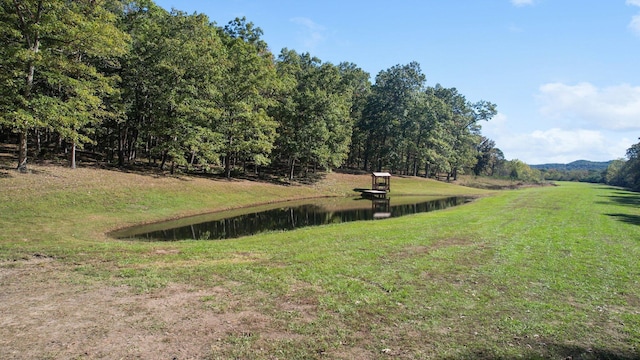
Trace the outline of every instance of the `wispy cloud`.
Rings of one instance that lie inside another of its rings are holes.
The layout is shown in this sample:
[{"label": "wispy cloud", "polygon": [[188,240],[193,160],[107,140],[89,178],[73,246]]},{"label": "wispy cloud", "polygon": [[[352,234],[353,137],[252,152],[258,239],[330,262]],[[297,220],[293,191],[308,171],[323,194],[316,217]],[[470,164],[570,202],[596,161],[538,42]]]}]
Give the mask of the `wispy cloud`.
[{"label": "wispy cloud", "polygon": [[306,50],[312,50],[316,48],[320,43],[324,42],[326,38],[325,34],[326,28],[323,26],[316,23],[312,20],[308,18],[304,17],[296,17],[290,19],[290,21],[300,26],[299,39]]},{"label": "wispy cloud", "polygon": [[[631,21],[628,26],[630,30],[636,34],[636,35],[640,36],[640,13],[639,15],[633,16]],[[629,5],[636,6],[640,7],[640,0],[626,0],[626,4]]]},{"label": "wispy cloud", "polygon": [[[518,7],[529,6],[533,5],[535,2],[535,0],[511,0],[511,2],[513,5]],[[639,1],[637,0],[627,0],[630,1]]]},{"label": "wispy cloud", "polygon": [[637,15],[632,17],[632,20],[628,26],[630,30],[636,34],[636,35],[640,36],[640,15]]},{"label": "wispy cloud", "polygon": [[610,130],[625,131],[636,131],[640,129],[640,87],[627,84],[599,88],[589,82],[584,82],[574,85],[569,85],[561,83],[550,83],[542,85],[539,89],[538,99],[541,105],[540,111],[543,116],[553,119],[569,121],[573,123],[581,123],[585,126]]}]

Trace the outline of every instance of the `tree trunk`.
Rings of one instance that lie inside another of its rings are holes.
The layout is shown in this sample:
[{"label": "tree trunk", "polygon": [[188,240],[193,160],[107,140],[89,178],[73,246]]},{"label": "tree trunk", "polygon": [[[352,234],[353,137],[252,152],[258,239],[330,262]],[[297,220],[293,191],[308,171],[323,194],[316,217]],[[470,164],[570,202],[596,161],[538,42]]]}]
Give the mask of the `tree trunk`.
[{"label": "tree trunk", "polygon": [[291,158],[290,161],[290,169],[289,180],[293,180],[294,179],[295,163],[295,158]]},{"label": "tree trunk", "polygon": [[42,153],[41,136],[40,129],[38,128],[36,128],[36,137],[37,153],[38,158]]},{"label": "tree trunk", "polygon": [[[14,2],[15,7],[21,23],[23,35],[33,56],[32,59],[34,59],[39,51],[40,41],[38,26],[35,27],[34,33],[30,34],[27,32],[32,30],[25,24],[25,16],[19,8],[18,3]],[[25,128],[20,132],[19,137],[18,162],[18,169],[26,172],[27,168],[27,139],[28,131],[27,124],[24,124]],[[23,95],[27,102],[30,102],[31,98],[34,81],[35,67],[35,60],[28,60],[28,70]],[[35,25],[39,25],[40,20],[44,6],[44,0],[39,0],[36,14],[30,14],[33,18]]]},{"label": "tree trunk", "polygon": [[76,142],[74,141],[73,140],[71,148],[70,161],[70,165],[71,169],[76,169]]},{"label": "tree trunk", "polygon": [[233,141],[233,137],[229,134],[227,141],[227,149],[225,157],[225,172],[227,179],[230,179],[231,175],[231,167],[232,153],[231,155],[232,149],[231,151],[234,142]]},{"label": "tree trunk", "polygon": [[128,137],[129,139],[127,146],[127,158],[128,162],[130,162],[134,161],[137,157],[137,146],[136,146],[139,134],[139,130],[133,129],[130,136]]},{"label": "tree trunk", "polygon": [[405,168],[405,175],[409,175],[410,161],[411,157],[411,153],[409,149],[407,149],[406,159]]},{"label": "tree trunk", "polygon": [[227,153],[225,156],[225,172],[227,179],[230,179],[231,171],[231,157],[230,153]]},{"label": "tree trunk", "polygon": [[124,145],[126,141],[126,133],[127,135],[126,129],[120,129],[120,125],[118,125],[119,129],[118,130],[118,148],[117,152],[118,160],[118,166],[122,167],[123,165],[124,167]]},{"label": "tree trunk", "polygon": [[371,139],[372,138],[368,137],[365,143],[363,164],[363,168],[366,172],[367,171],[369,170],[371,151]]},{"label": "tree trunk", "polygon": [[18,154],[18,164],[17,168],[22,172],[27,172],[27,130],[22,130],[19,135]]},{"label": "tree trunk", "polygon": [[160,169],[161,171],[164,170],[164,166],[167,160],[168,155],[168,151],[164,151],[162,157],[162,161],[160,165]]}]

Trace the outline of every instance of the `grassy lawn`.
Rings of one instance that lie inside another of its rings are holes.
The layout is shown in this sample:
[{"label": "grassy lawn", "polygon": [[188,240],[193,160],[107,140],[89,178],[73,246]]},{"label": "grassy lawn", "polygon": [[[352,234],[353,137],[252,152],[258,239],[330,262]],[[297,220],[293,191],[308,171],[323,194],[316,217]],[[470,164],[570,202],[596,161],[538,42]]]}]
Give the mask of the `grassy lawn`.
[{"label": "grassy lawn", "polygon": [[[198,358],[286,359],[321,358],[360,359],[378,358],[473,359],[517,358],[638,359],[640,348],[640,195],[607,186],[567,183],[558,186],[491,192],[414,178],[393,178],[392,194],[478,195],[475,202],[442,211],[379,221],[349,223],[273,233],[225,241],[144,242],[110,240],[104,233],[133,224],[287,199],[353,194],[353,189],[369,187],[369,176],[330,174],[314,185],[281,185],[255,182],[163,177],[89,169],[68,170],[54,167],[34,167],[34,173],[22,174],[0,168],[0,288],[10,289],[0,296],[0,311],[14,313],[20,298],[28,299],[42,289],[43,275],[33,268],[45,268],[48,280],[55,282],[57,291],[82,298],[115,290],[119,296],[106,304],[105,314],[119,313],[141,299],[148,305],[170,292],[194,297],[179,309],[168,306],[177,316],[155,313],[132,324],[127,319],[99,318],[101,331],[90,338],[118,340],[126,325],[157,346],[144,350],[123,344],[111,353],[120,358],[145,358],[162,347]],[[79,339],[74,347],[54,347],[39,338],[10,336],[30,316],[2,323],[0,352],[15,354],[26,351],[40,358],[100,358],[100,352],[90,353]],[[22,274],[19,285],[11,280],[10,274]],[[92,342],[107,351],[107,342]],[[79,314],[76,319],[86,319],[90,314]],[[181,335],[171,330],[183,328]]]}]

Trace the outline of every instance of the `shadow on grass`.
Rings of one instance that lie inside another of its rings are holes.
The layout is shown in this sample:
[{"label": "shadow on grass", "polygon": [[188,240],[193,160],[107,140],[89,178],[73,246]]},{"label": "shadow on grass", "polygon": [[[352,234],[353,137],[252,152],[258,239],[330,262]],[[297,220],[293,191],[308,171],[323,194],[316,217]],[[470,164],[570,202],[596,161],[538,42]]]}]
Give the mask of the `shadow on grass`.
[{"label": "shadow on grass", "polygon": [[[28,167],[26,171],[24,173],[20,171],[17,169],[2,165],[0,165],[0,179],[5,178],[12,178],[16,176],[16,175],[31,174],[39,175],[46,174],[46,171],[34,169]],[[53,175],[48,175],[51,176]]]},{"label": "shadow on grass", "polygon": [[[540,352],[528,351],[517,358],[528,360],[547,358],[556,359],[586,360],[640,360],[640,356],[636,352],[593,348],[587,348],[573,345],[557,344],[548,344]],[[508,356],[500,355],[492,350],[470,349],[467,353],[452,357],[444,358],[450,360],[460,360],[464,359],[479,360],[487,360],[492,359],[503,360],[512,359],[514,356]]]},{"label": "shadow on grass", "polygon": [[[623,190],[619,188],[606,187],[605,189],[610,190],[616,190],[610,195],[602,195],[599,197],[605,198],[614,203],[618,205],[633,207],[640,207],[640,193],[631,191]],[[609,202],[602,201],[598,204],[606,204]]]},{"label": "shadow on grass", "polygon": [[629,193],[620,192],[619,195],[613,195],[608,197],[614,202],[620,205],[636,207],[640,207],[640,194],[634,193],[629,192]]},{"label": "shadow on grass", "polygon": [[[259,174],[253,174],[248,172],[236,171],[232,172],[232,176],[228,179],[223,171],[209,172],[185,169],[183,168],[177,169],[172,174],[169,169],[160,169],[159,165],[150,163],[143,162],[127,163],[122,166],[110,163],[104,162],[102,163],[79,163],[77,167],[92,168],[98,168],[103,170],[133,174],[157,178],[162,178],[169,177],[184,181],[190,181],[190,178],[200,178],[215,181],[225,181],[230,182],[249,181],[267,183],[284,186],[292,185],[292,183],[277,176],[263,172]],[[303,183],[306,181],[313,183],[319,181],[324,174],[323,175],[314,177],[310,180],[306,178],[296,182]]]},{"label": "shadow on grass", "polygon": [[9,178],[13,177],[12,172],[16,171],[14,170],[16,169],[12,169],[8,166],[6,166],[2,164],[0,164],[0,179],[5,178]]},{"label": "shadow on grass", "polygon": [[605,214],[608,216],[615,218],[620,221],[630,224],[635,225],[640,225],[640,215],[620,214]]}]

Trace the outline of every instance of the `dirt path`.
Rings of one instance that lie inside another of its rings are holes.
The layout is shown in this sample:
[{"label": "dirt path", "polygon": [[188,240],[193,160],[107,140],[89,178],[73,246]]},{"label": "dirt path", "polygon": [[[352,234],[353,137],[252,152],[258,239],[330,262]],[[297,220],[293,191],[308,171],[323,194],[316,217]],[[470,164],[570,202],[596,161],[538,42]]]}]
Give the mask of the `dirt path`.
[{"label": "dirt path", "polygon": [[154,293],[136,294],[126,287],[110,287],[73,283],[74,276],[63,270],[54,260],[38,258],[32,260],[0,264],[0,354],[2,359],[189,359],[216,358],[216,353],[224,346],[222,340],[231,334],[243,335],[267,329],[272,320],[256,312],[246,310],[218,312],[209,309],[207,299],[218,299],[228,304],[234,301],[229,293],[223,289],[198,290],[178,285],[171,285]]}]

